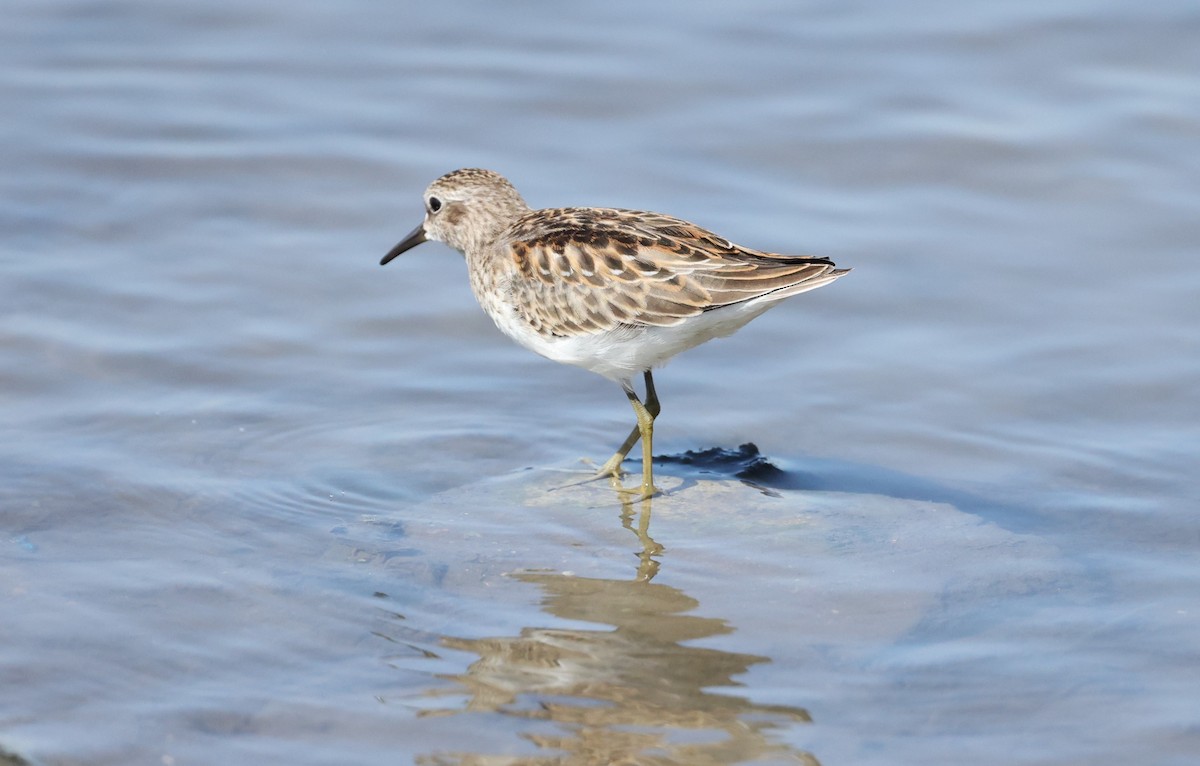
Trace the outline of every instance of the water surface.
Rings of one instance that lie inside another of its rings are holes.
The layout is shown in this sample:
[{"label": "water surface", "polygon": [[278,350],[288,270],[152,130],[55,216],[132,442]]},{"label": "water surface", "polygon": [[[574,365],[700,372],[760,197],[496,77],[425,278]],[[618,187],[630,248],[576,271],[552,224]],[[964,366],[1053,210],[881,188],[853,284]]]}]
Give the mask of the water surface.
[{"label": "water surface", "polygon": [[[505,7],[473,2],[387,8],[371,5],[17,1],[0,32],[0,143],[0,591],[0,747],[16,763],[554,763],[970,763],[1191,762],[1200,747],[1200,522],[1196,521],[1200,199],[1200,14],[1189,3],[767,3]],[[666,210],[757,248],[828,255],[855,272],[673,362],[655,377],[665,406],[655,434],[667,496],[650,508],[624,507],[605,486],[548,491],[612,449],[632,423],[624,396],[611,382],[537,358],[505,341],[473,302],[459,256],[431,243],[380,269],[377,261],[420,217],[420,191],[439,173],[479,165],[506,173],[534,206],[591,204]]]}]

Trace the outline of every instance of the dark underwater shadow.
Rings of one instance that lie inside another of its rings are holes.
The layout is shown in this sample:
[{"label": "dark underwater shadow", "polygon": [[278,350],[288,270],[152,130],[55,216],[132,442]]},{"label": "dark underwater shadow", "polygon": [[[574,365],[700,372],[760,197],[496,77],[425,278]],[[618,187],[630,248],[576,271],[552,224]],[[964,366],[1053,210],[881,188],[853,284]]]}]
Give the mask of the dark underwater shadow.
[{"label": "dark underwater shadow", "polygon": [[879,495],[898,499],[947,504],[967,513],[984,517],[1010,530],[1026,531],[1033,526],[1033,512],[1018,504],[986,495],[955,488],[926,478],[867,464],[823,458],[805,457],[799,459],[800,469],[784,469],[761,453],[754,443],[745,443],[734,449],[715,447],[702,450],[689,450],[681,454],[655,456],[656,463],[683,467],[691,479],[715,475],[736,479],[767,494],[778,495],[782,491],[813,491]]}]

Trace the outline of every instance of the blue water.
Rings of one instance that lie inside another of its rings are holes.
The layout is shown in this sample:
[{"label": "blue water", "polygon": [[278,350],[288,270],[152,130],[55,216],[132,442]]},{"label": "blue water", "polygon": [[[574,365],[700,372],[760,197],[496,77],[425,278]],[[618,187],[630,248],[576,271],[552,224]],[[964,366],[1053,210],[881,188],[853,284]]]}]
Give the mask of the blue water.
[{"label": "blue water", "polygon": [[[0,36],[0,613],[0,752],[37,764],[505,762],[742,762],[1054,764],[1096,761],[1185,764],[1200,751],[1200,478],[1200,266],[1200,11],[1187,2],[845,3],[486,4],[35,2],[13,0]],[[738,465],[663,463],[656,472],[677,483],[640,539],[637,510],[526,502],[512,487],[606,457],[632,423],[623,394],[608,381],[534,357],[503,339],[473,302],[459,256],[431,243],[380,269],[378,259],[419,220],[421,190],[443,171],[485,166],[506,174],[534,206],[592,204],[668,211],[759,249],[827,255],[854,272],[674,361],[655,377],[664,403],[655,449],[666,457],[753,442],[774,470],[757,476],[768,495],[737,483]],[[703,477],[721,477],[746,493],[705,500]]]}]

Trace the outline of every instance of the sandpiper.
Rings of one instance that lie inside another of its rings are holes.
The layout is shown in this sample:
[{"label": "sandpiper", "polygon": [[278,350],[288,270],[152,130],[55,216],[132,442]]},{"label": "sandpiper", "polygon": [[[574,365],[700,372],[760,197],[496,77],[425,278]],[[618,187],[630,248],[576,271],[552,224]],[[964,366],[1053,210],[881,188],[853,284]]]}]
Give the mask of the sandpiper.
[{"label": "sandpiper", "polygon": [[[620,478],[622,462],[640,437],[643,448],[641,498],[656,495],[652,472],[652,426],[660,411],[651,370],[679,353],[713,338],[729,335],[785,298],[826,285],[848,272],[824,257],[780,255],[742,247],[691,223],[660,213],[593,207],[531,209],[509,181],[489,169],[458,169],[437,179],[424,191],[425,219],[382,259],[381,266],[425,240],[441,241],[464,254],[473,294],[500,330],[521,345],[552,360],[585,368],[617,382],[625,390],[638,422],[617,451],[596,474]],[[640,372],[645,378],[645,401],[636,394],[631,379]]]}]

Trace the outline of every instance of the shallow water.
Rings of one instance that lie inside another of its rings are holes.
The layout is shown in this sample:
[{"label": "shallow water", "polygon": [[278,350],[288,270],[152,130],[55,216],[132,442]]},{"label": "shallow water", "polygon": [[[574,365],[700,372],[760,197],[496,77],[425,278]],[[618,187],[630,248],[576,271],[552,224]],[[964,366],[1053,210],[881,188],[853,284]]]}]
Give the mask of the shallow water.
[{"label": "shallow water", "polygon": [[[1200,523],[1197,519],[1200,244],[1200,14],[1189,3],[623,4],[534,9],[465,2],[385,9],[367,4],[17,2],[0,30],[0,142],[0,604],[0,754],[37,764],[356,763],[738,763],[1191,763],[1200,748]],[[737,334],[681,356],[655,377],[665,406],[655,434],[666,495],[649,508],[623,508],[605,486],[548,491],[612,449],[632,423],[623,395],[611,382],[536,358],[504,340],[473,303],[459,257],[431,243],[380,269],[377,260],[417,221],[424,185],[460,165],[503,171],[534,205],[592,204],[666,210],[757,248],[824,254],[855,271],[837,284],[787,302]]]}]

